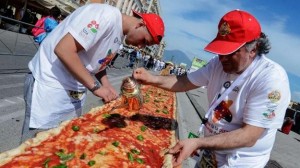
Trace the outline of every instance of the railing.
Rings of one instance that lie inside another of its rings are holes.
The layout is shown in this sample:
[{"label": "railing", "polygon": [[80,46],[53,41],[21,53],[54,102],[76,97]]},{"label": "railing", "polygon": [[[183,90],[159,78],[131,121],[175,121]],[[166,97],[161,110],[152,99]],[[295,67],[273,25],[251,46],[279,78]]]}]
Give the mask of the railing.
[{"label": "railing", "polygon": [[[20,21],[6,17],[0,15],[0,24],[2,20],[5,24],[4,29],[0,29],[0,74],[7,73],[11,73],[22,72],[28,70],[27,65],[30,59],[34,56],[38,49],[39,44],[33,41],[33,36],[29,34],[25,34],[24,30],[22,30],[24,24],[25,25],[32,28],[37,26]],[[125,51],[119,58],[115,60],[114,66],[110,66],[107,68],[114,67],[120,69],[126,68],[129,63],[129,54]],[[136,68],[142,66],[142,62],[135,62],[133,68]],[[22,57],[15,58],[18,56],[24,56]]]},{"label": "railing", "polygon": [[[33,56],[36,52],[38,48],[39,44],[35,43],[32,36],[28,34],[24,34],[25,32],[23,25],[25,25],[29,27],[35,27],[34,25],[24,22],[10,18],[0,15],[0,20],[5,24],[1,24],[4,26],[4,29],[0,29],[0,57],[1,55],[20,56]],[[10,23],[15,23],[13,24]],[[18,32],[23,32],[21,33]]]}]

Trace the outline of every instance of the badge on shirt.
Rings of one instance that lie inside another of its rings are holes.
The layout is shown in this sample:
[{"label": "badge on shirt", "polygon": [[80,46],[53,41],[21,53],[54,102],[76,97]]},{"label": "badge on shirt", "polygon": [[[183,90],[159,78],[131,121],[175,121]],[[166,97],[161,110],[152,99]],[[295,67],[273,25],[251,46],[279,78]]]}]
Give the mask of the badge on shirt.
[{"label": "badge on shirt", "polygon": [[268,99],[272,102],[274,103],[279,101],[281,97],[281,95],[279,91],[275,90],[276,91],[272,91],[272,92],[268,94]]},{"label": "badge on shirt", "polygon": [[91,22],[85,27],[83,29],[79,34],[80,38],[81,36],[85,42],[87,42],[91,40],[92,38],[93,40],[93,38],[97,32],[99,28],[99,24],[94,20],[91,20],[93,21],[89,21]]},{"label": "badge on shirt", "polygon": [[99,24],[94,20],[92,20],[87,26],[92,33],[97,33],[98,27],[99,29]]},{"label": "badge on shirt", "polygon": [[101,58],[98,62],[100,65],[99,71],[101,71],[105,69],[106,67],[111,61],[114,57],[115,55],[116,54],[112,53],[111,49],[109,49],[106,57],[102,59]]},{"label": "badge on shirt", "polygon": [[221,101],[219,105],[214,109],[212,117],[212,121],[215,123],[219,122],[222,119],[228,122],[229,124],[232,120],[232,116],[231,112],[229,108],[233,103],[233,101],[232,100],[229,100],[225,101]]},{"label": "badge on shirt", "polygon": [[80,100],[81,98],[85,92],[84,91],[82,92],[69,90],[69,96],[76,100]]}]

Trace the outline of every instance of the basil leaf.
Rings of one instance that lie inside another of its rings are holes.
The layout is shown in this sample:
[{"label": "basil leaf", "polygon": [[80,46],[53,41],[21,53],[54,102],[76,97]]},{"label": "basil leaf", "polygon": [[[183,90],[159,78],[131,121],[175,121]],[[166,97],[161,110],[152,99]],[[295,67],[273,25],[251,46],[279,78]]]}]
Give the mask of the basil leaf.
[{"label": "basil leaf", "polygon": [[141,125],[141,131],[144,132],[149,128],[143,125],[142,127]]},{"label": "basil leaf", "polygon": [[76,125],[73,125],[72,128],[73,131],[79,131],[80,129],[80,127]]},{"label": "basil leaf", "polygon": [[111,144],[114,145],[116,147],[118,147],[120,143],[117,141],[115,141]]},{"label": "basil leaf", "polygon": [[169,114],[169,111],[167,109],[163,109],[162,112],[165,114]]},{"label": "basil leaf", "polygon": [[81,161],[82,160],[86,158],[86,154],[84,152],[80,157]]},{"label": "basil leaf", "polygon": [[131,149],[131,153],[139,155],[140,153],[141,152],[135,149]]},{"label": "basil leaf", "polygon": [[98,128],[94,128],[93,132],[95,133],[99,133],[100,131],[100,129]]},{"label": "basil leaf", "polygon": [[96,161],[92,160],[88,162],[88,165],[91,166],[95,165]]},{"label": "basil leaf", "polygon": [[99,154],[101,155],[105,155],[107,153],[104,151],[100,151]]},{"label": "basil leaf", "polygon": [[73,159],[75,155],[74,153],[66,154],[62,152],[56,152],[56,155],[59,156],[60,160],[65,161],[67,161]]},{"label": "basil leaf", "polygon": [[66,164],[60,164],[58,165],[51,167],[53,168],[68,168]]},{"label": "basil leaf", "polygon": [[137,138],[139,141],[143,141],[144,139],[144,137],[142,135],[138,135]]},{"label": "basil leaf", "polygon": [[144,160],[140,158],[136,158],[136,161],[141,164],[145,163],[144,162]]},{"label": "basil leaf", "polygon": [[103,118],[108,118],[112,115],[108,114],[103,114],[103,116],[102,114]]},{"label": "basil leaf", "polygon": [[127,153],[128,158],[132,163],[134,161],[134,157],[133,157],[132,153]]},{"label": "basil leaf", "polygon": [[44,161],[43,166],[45,168],[49,168],[49,165],[48,164],[51,160],[51,158],[48,158]]}]

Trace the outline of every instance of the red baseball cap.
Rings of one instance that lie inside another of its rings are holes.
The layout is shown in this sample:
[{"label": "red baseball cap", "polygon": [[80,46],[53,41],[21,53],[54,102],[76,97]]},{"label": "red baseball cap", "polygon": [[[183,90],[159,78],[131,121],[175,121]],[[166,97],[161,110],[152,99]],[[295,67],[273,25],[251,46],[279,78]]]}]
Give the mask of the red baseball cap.
[{"label": "red baseball cap", "polygon": [[218,32],[217,37],[204,48],[204,50],[205,50],[212,53],[220,55],[227,55],[232,53],[236,51],[246,43],[254,40],[259,38],[261,33],[261,27],[259,23],[256,18],[247,12],[243,11],[237,9],[229,12],[224,15],[221,19],[218,26]]},{"label": "red baseball cap", "polygon": [[142,18],[148,30],[153,38],[155,43],[158,44],[159,44],[161,40],[164,36],[164,23],[160,16],[156,14],[152,13],[139,13],[133,10],[132,11],[134,16],[137,17]]}]

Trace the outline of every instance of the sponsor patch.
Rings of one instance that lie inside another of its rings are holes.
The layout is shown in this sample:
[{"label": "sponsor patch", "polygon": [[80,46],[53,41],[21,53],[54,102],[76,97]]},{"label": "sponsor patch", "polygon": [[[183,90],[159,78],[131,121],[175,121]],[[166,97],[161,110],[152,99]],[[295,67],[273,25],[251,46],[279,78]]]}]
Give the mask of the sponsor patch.
[{"label": "sponsor patch", "polygon": [[271,102],[275,103],[273,102],[278,102],[280,100],[281,96],[280,92],[276,90],[274,91],[272,91],[272,92],[268,94],[268,98]]},{"label": "sponsor patch", "polygon": [[267,119],[272,119],[276,116],[275,115],[274,109],[272,112],[270,109],[268,110],[267,111],[263,113],[263,116]]},{"label": "sponsor patch", "polygon": [[92,20],[87,26],[90,30],[92,33],[97,33],[98,27],[99,29],[99,24],[94,20]]},{"label": "sponsor patch", "polygon": [[70,89],[69,92],[70,97],[74,98],[72,99],[80,100],[82,96],[85,92],[71,91]]},{"label": "sponsor patch", "polygon": [[99,24],[96,24],[98,23],[94,20],[90,22],[87,26],[83,28],[81,32],[79,34],[80,38],[81,36],[85,42],[87,42],[91,40],[97,32],[99,28]]},{"label": "sponsor patch", "polygon": [[120,41],[118,37],[117,36],[114,40],[114,43],[116,43],[120,45],[122,44],[121,39]]},{"label": "sponsor patch", "polygon": [[230,25],[226,22],[222,23],[222,24],[219,29],[219,34],[224,37],[224,36],[228,35],[231,31]]}]

